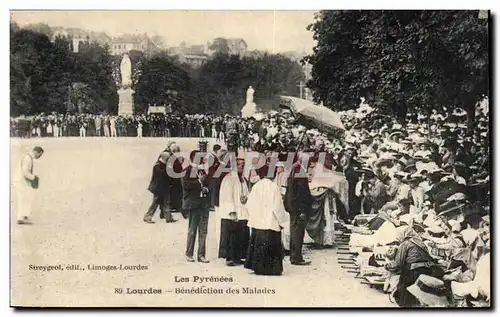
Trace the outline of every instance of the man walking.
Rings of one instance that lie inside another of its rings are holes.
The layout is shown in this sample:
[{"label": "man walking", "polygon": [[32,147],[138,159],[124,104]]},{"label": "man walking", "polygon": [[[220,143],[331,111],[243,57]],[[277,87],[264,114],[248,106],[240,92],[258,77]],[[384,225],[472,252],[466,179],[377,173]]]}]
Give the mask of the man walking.
[{"label": "man walking", "polygon": [[302,155],[295,163],[289,179],[287,185],[285,196],[285,202],[286,210],[290,215],[290,260],[292,265],[308,265],[312,262],[303,260],[302,251],[302,247],[305,234],[305,229],[308,215],[310,215],[313,201],[308,182],[307,171],[308,157]]},{"label": "man walking", "polygon": [[169,186],[169,179],[167,174],[166,167],[167,161],[170,156],[168,152],[162,152],[153,168],[152,177],[148,189],[153,195],[153,200],[148,210],[144,216],[143,220],[147,223],[153,223],[152,218],[157,208],[160,207],[160,212],[165,218],[167,223],[175,222],[169,210],[167,209],[166,196],[168,194]]},{"label": "man walking", "polygon": [[44,151],[40,146],[35,146],[31,152],[22,158],[21,165],[21,178],[18,192],[18,207],[17,224],[31,224],[30,218],[32,210],[32,203],[39,185],[39,177],[34,174],[34,160],[39,158],[43,155]]},{"label": "man walking", "polygon": [[185,173],[182,179],[183,195],[183,210],[188,213],[188,229],[186,253],[185,254],[188,262],[194,262],[193,254],[196,236],[198,231],[198,255],[197,253],[198,262],[205,263],[210,262],[205,258],[206,248],[206,241],[209,213],[209,195],[207,174],[199,163],[201,159],[201,152],[195,150],[190,153],[190,159],[191,163],[184,171]]}]

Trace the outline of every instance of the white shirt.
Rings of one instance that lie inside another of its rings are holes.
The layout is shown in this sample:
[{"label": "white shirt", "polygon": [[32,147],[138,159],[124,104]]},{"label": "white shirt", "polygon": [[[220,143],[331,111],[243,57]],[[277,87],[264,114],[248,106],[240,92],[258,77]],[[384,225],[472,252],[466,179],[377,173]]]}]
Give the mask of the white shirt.
[{"label": "white shirt", "polygon": [[287,219],[279,187],[272,181],[268,179],[262,179],[254,185],[248,199],[247,205],[249,216],[248,226],[255,229],[266,230],[281,231],[280,227],[284,227]]},{"label": "white shirt", "polygon": [[273,137],[278,133],[278,129],[275,127],[269,127],[267,131],[267,135],[266,136],[267,138],[272,137]]},{"label": "white shirt", "polygon": [[31,185],[30,181],[34,180],[35,177],[33,173],[33,163],[34,159],[32,158],[30,154],[24,156],[21,162],[21,170],[22,176],[26,184],[31,186]]},{"label": "white shirt", "polygon": [[355,194],[357,197],[361,197],[362,195],[362,188],[363,180],[361,180],[357,182],[355,188]]},{"label": "white shirt", "polygon": [[476,266],[476,273],[474,278],[472,281],[464,283],[453,281],[451,283],[451,288],[453,293],[459,296],[465,296],[469,294],[476,299],[480,295],[486,296],[489,301],[491,292],[490,260],[491,261],[489,252],[480,258]]},{"label": "white shirt", "polygon": [[242,194],[248,197],[249,193],[248,186],[246,182],[241,182],[238,176],[232,173],[228,173],[223,179],[221,185],[220,191],[219,212],[222,219],[231,219],[229,215],[230,213],[235,212],[238,220],[248,220],[248,211],[246,205],[242,204],[240,199]]},{"label": "white shirt", "polygon": [[462,185],[466,185],[466,182],[464,178],[459,176],[451,175],[449,175],[442,178],[441,177],[441,182],[444,182],[448,180],[448,179],[452,179],[456,181],[457,183]]}]

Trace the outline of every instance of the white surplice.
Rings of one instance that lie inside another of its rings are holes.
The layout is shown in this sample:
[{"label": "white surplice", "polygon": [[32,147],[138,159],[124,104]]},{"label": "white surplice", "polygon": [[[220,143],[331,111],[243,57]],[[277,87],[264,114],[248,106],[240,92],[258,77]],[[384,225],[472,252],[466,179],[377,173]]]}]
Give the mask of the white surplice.
[{"label": "white surplice", "polygon": [[287,214],[284,207],[279,187],[272,181],[268,179],[262,179],[253,186],[246,205],[249,214],[248,227],[263,230],[271,230],[280,232],[282,226],[284,229],[287,219]]}]

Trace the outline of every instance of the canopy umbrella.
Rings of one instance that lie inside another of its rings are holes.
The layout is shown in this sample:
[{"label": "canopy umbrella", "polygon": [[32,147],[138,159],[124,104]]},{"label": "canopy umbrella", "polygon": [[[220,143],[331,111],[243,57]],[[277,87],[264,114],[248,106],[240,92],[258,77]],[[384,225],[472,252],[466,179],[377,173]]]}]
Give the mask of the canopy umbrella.
[{"label": "canopy umbrella", "polygon": [[298,123],[302,124],[309,128],[317,128],[323,130],[327,130],[330,132],[336,132],[339,130],[345,131],[346,130],[341,120],[339,115],[335,112],[323,106],[314,103],[308,100],[287,96],[281,96],[280,107],[290,110],[294,116],[298,119]]},{"label": "canopy umbrella", "polygon": [[[280,108],[289,109],[299,124],[301,124],[310,129],[315,128],[335,134],[340,131],[345,131],[345,128],[341,120],[339,115],[335,112],[323,106],[318,105],[308,100],[287,96],[281,96],[280,104]],[[299,146],[297,146],[296,153],[297,154],[306,134],[304,130],[299,142]]]}]

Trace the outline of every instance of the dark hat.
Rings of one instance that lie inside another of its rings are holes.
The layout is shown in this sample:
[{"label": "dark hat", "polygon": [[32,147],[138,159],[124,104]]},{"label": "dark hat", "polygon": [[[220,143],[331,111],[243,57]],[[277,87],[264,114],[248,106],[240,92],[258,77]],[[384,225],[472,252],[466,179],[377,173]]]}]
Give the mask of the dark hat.
[{"label": "dark hat", "polygon": [[369,136],[365,137],[361,142],[363,144],[371,144],[373,140],[373,138]]},{"label": "dark hat", "polygon": [[362,169],[355,170],[358,172],[364,174],[368,176],[374,176],[375,174],[373,170],[369,168],[365,167],[360,168]]},{"label": "dark hat", "polygon": [[422,174],[414,173],[410,175],[408,182],[412,183],[415,182],[421,182],[424,178],[424,176]]},{"label": "dark hat", "polygon": [[466,166],[463,162],[459,161],[455,161],[454,166],[455,167],[462,168],[466,168]]}]

